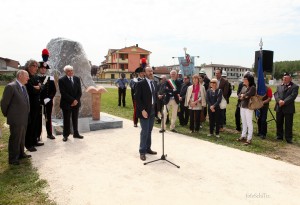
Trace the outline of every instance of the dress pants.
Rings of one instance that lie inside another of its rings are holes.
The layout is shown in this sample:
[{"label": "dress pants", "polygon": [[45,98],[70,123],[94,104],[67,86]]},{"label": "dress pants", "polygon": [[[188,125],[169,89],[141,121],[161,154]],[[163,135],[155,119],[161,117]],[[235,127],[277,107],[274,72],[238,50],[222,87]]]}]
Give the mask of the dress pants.
[{"label": "dress pants", "polygon": [[148,118],[144,119],[145,118],[140,118],[141,131],[140,134],[140,140],[139,153],[142,154],[146,154],[146,153],[150,148],[151,150],[151,135],[154,123],[155,116],[155,112],[154,105],[151,110],[151,114],[149,115],[148,113]]},{"label": "dress pants", "polygon": [[51,115],[52,115],[53,102],[52,100],[50,101],[45,105],[44,106],[44,114],[46,123],[46,127],[47,135],[50,136],[52,135],[52,119]]},{"label": "dress pants", "polygon": [[180,104],[180,112],[178,114],[179,119],[180,123],[180,125],[187,125],[189,120],[190,111],[187,106],[186,108],[184,105],[184,103],[185,99],[184,99],[180,102],[179,106]]},{"label": "dress pants", "polygon": [[216,129],[215,134],[218,135],[219,135],[220,125],[220,116],[221,110],[219,109],[215,109],[215,112],[212,112],[209,108],[208,110],[209,118],[210,134],[213,134],[214,128]]},{"label": "dress pants", "polygon": [[23,156],[24,154],[25,138],[27,126],[27,124],[25,125],[16,125],[12,124],[11,126],[10,124],[10,134],[8,146],[9,161],[10,163],[18,160],[20,156]]},{"label": "dress pants", "polygon": [[[293,118],[294,114],[292,113],[284,114],[283,112],[279,111],[280,112],[276,112],[276,117],[277,137],[283,139],[284,133],[286,141],[292,141],[293,136],[292,132],[293,124]],[[285,129],[283,131],[283,124],[285,125]]]},{"label": "dress pants", "polygon": [[201,110],[195,110],[191,109],[189,110],[190,112],[190,130],[193,131],[199,131],[200,127],[200,118]]},{"label": "dress pants", "polygon": [[68,137],[70,134],[70,118],[72,118],[73,132],[74,135],[79,135],[78,128],[78,120],[79,108],[77,107],[69,109],[62,109],[63,113],[63,135],[64,137]]},{"label": "dress pants", "polygon": [[25,139],[25,147],[28,148],[35,146],[36,146],[38,139],[40,139],[42,128],[42,110],[40,104],[39,104],[35,106],[37,107],[32,106],[30,107],[29,120],[27,127]]},{"label": "dress pants", "polygon": [[267,119],[268,107],[261,107],[263,108],[259,109],[259,117],[257,121],[258,127],[258,134],[265,136],[266,136],[267,132]]},{"label": "dress pants", "polygon": [[118,106],[121,106],[121,99],[122,101],[123,107],[125,107],[126,103],[125,102],[126,92],[126,88],[120,88],[119,86],[118,91]]},{"label": "dress pants", "polygon": [[166,118],[165,115],[166,117],[169,111],[170,113],[171,106],[172,108],[172,113],[170,129],[171,130],[175,129],[175,125],[177,117],[178,105],[174,99],[170,99],[170,100],[167,105],[164,106],[164,126],[164,127],[166,131],[166,126],[167,116]]},{"label": "dress pants", "polygon": [[236,130],[241,130],[241,121],[240,108],[238,104],[235,111],[235,118]]}]

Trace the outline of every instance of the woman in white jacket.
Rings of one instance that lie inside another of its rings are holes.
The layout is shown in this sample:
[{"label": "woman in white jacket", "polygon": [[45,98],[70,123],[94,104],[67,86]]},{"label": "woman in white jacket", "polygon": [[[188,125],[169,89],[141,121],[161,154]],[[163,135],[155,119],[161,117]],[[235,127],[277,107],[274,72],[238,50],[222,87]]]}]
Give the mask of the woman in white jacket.
[{"label": "woman in white jacket", "polygon": [[205,106],[206,108],[206,92],[204,86],[200,84],[199,80],[199,76],[200,75],[196,74],[192,76],[193,85],[189,86],[187,90],[185,102],[185,106],[188,106],[190,111],[190,127],[191,133],[195,132],[199,132],[200,124],[200,117],[201,111]]}]

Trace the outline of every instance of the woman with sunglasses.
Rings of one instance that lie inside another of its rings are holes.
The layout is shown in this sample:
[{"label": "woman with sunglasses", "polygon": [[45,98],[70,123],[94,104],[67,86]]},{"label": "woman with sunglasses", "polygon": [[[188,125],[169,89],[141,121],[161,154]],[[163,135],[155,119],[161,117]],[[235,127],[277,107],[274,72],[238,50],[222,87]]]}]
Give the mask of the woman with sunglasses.
[{"label": "woman with sunglasses", "polygon": [[220,124],[220,116],[221,112],[219,104],[221,103],[222,97],[222,90],[217,88],[217,78],[216,80],[215,78],[210,81],[210,87],[207,91],[207,99],[209,119],[210,133],[206,136],[212,136],[215,128],[215,133],[217,138],[221,137],[220,136],[219,134]]}]

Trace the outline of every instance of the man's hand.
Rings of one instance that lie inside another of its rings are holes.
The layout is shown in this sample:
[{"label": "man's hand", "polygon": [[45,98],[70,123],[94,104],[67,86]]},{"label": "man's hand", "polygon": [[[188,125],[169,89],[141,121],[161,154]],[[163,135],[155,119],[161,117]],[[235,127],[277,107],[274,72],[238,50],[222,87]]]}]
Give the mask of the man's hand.
[{"label": "man's hand", "polygon": [[78,103],[78,101],[76,100],[74,100],[71,105],[72,106],[76,106]]},{"label": "man's hand", "polygon": [[279,106],[282,107],[285,103],[283,100],[279,100]]},{"label": "man's hand", "polygon": [[142,116],[145,118],[148,118],[148,114],[144,109],[142,112]]}]

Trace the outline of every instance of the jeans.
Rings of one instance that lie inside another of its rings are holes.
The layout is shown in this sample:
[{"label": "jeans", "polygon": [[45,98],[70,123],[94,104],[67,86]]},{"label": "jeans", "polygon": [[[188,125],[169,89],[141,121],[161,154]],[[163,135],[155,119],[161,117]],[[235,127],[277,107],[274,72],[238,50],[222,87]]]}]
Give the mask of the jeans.
[{"label": "jeans", "polygon": [[153,107],[150,114],[147,119],[141,118],[140,119],[141,130],[140,135],[140,140],[139,153],[141,154],[145,154],[151,147],[151,135],[154,123],[155,116],[155,112],[154,107]]}]

